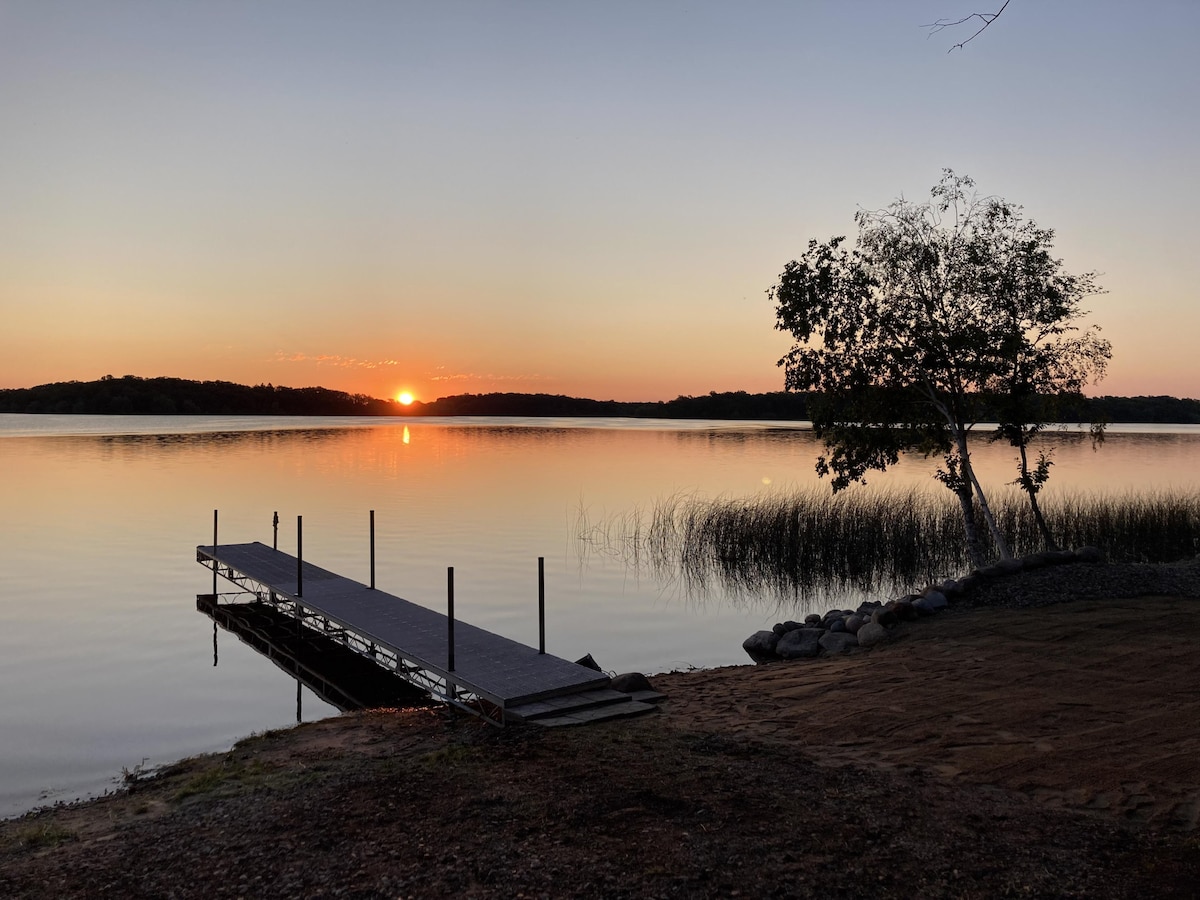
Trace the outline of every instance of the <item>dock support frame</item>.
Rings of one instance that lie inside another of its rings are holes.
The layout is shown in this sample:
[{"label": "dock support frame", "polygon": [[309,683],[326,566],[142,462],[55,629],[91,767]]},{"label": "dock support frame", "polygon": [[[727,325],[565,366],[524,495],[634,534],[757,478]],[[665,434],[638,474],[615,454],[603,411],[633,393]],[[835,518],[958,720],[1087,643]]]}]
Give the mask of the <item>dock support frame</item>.
[{"label": "dock support frame", "polygon": [[330,618],[304,604],[302,597],[289,595],[227,565],[198,549],[197,562],[254,596],[257,601],[274,607],[282,613],[295,617],[298,624],[337,641],[347,648],[388,669],[438,700],[482,718],[490,724],[502,727],[505,721],[505,705],[502,699],[471,689],[453,677],[450,673],[410,657],[397,648],[374,641],[357,632],[353,626]]}]

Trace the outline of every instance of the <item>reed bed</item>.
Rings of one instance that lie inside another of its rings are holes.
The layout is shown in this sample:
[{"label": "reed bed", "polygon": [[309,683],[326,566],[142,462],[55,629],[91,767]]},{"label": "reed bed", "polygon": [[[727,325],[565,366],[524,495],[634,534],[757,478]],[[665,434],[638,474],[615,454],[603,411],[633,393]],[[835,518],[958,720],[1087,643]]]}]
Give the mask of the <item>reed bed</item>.
[{"label": "reed bed", "polygon": [[[734,598],[769,596],[780,602],[834,598],[849,594],[907,590],[970,570],[957,500],[947,491],[854,489],[835,495],[821,487],[747,499],[678,494],[656,502],[651,511],[637,509],[593,523],[582,509],[577,522],[576,537],[587,549],[622,558],[637,570],[648,566],[658,578],[679,583],[691,597],[717,588]],[[1042,500],[1043,514],[1061,546],[1099,546],[1110,561],[1163,562],[1192,556],[1200,551],[1200,491],[1111,494],[1081,493],[1047,494]],[[992,499],[994,514],[1014,553],[1022,556],[1045,548],[1024,494],[1014,489],[997,493]],[[976,526],[989,554],[996,554],[981,517]]]}]

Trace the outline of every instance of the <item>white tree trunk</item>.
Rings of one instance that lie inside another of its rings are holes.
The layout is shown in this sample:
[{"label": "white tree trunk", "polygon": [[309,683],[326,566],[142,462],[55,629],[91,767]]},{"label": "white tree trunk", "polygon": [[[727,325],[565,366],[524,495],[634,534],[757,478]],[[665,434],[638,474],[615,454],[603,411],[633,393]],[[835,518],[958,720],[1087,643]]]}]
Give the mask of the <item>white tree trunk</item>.
[{"label": "white tree trunk", "polygon": [[[1002,558],[1011,558],[1012,554],[996,523],[985,494],[976,476],[970,461],[966,429],[959,424],[956,418],[945,404],[938,400],[932,386],[926,384],[925,391],[930,401],[945,419],[953,435],[963,471],[978,497],[979,503],[991,536]],[[980,553],[973,522],[971,503],[969,499],[960,494],[960,502],[963,507],[964,525],[967,535],[969,549],[975,565],[980,565]]]},{"label": "white tree trunk", "polygon": [[974,519],[973,497],[968,483],[962,490],[954,490],[960,504],[968,553],[972,565],[977,568],[983,567],[987,562],[983,556]]},{"label": "white tree trunk", "polygon": [[964,471],[973,486],[978,498],[980,506],[990,533],[1002,559],[1012,558],[1012,554],[1005,540],[996,523],[985,494],[975,474],[970,461],[965,430],[955,427],[955,438]]}]

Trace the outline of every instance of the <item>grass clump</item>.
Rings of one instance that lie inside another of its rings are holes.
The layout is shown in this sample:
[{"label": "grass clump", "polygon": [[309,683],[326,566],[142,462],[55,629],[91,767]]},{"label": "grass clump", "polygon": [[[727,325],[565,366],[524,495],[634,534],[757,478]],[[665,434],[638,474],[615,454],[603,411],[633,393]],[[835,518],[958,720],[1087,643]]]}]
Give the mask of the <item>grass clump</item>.
[{"label": "grass clump", "polygon": [[474,748],[464,744],[452,743],[423,754],[419,757],[419,761],[426,766],[438,767],[463,763],[469,761],[475,754]]},{"label": "grass clump", "polygon": [[248,762],[236,761],[227,757],[191,774],[171,797],[176,803],[181,802],[192,796],[217,793],[234,793],[261,783],[268,773],[268,769],[262,762],[255,760]]},{"label": "grass clump", "polygon": [[56,823],[50,822],[42,824],[32,824],[18,829],[10,835],[10,839],[18,848],[30,850],[56,847],[62,844],[76,840],[78,836],[75,832]]},{"label": "grass clump", "polygon": [[[1096,546],[1104,550],[1108,559],[1123,562],[1169,562],[1200,554],[1200,492],[1157,491],[1142,493],[1109,494],[1091,493],[1068,493],[1043,501],[1047,522],[1060,543],[1065,546]],[[1011,514],[1014,530],[1021,529],[1022,545],[1037,548],[1037,535],[1030,532],[1032,521],[1027,512],[1021,517]]]},{"label": "grass clump", "polygon": [[[679,582],[692,596],[720,589],[733,598],[772,596],[781,603],[803,599],[836,598],[852,593],[905,590],[969,571],[959,504],[947,491],[861,489],[834,494],[820,486],[788,493],[744,499],[675,495],[657,502],[649,515],[638,509],[593,525],[581,512],[575,535],[585,549],[622,558],[635,567],[649,566],[660,579]],[[1116,495],[1074,492],[1043,497],[1041,507],[1052,532],[1061,546],[1096,546],[1115,562],[1168,562],[1200,553],[1200,490]],[[1014,489],[996,494],[991,506],[1014,554],[1024,555],[1045,549],[1025,495]],[[981,519],[976,525],[988,553],[996,555]]]}]

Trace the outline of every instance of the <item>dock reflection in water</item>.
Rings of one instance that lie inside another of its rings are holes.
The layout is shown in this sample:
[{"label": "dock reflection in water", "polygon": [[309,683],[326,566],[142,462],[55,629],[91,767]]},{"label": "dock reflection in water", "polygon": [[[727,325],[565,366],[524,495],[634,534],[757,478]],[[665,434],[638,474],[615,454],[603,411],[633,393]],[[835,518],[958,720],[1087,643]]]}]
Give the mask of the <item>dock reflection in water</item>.
[{"label": "dock reflection in water", "polygon": [[213,665],[219,663],[216,625],[220,626],[266,657],[278,668],[297,681],[296,721],[301,722],[301,684],[320,699],[342,711],[376,708],[412,708],[432,704],[429,695],[335,641],[306,628],[298,628],[295,619],[262,602],[216,603],[211,594],[196,597],[196,608],[214,621]]}]

